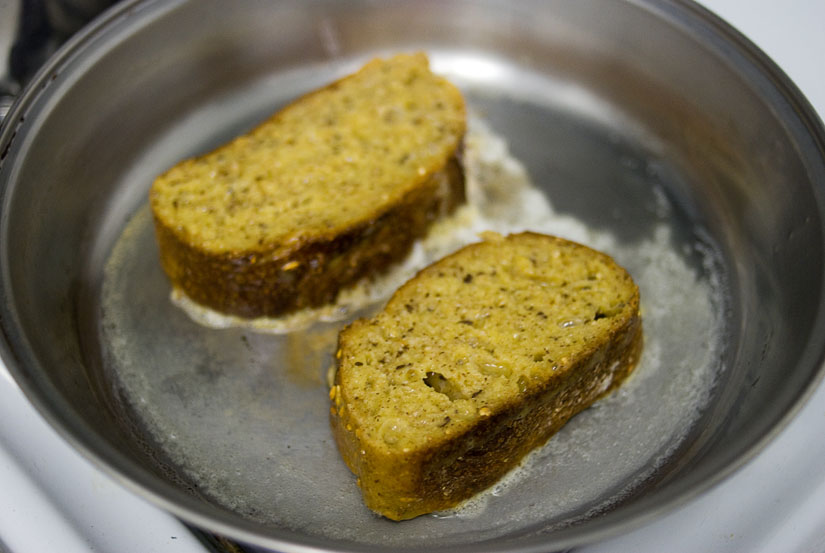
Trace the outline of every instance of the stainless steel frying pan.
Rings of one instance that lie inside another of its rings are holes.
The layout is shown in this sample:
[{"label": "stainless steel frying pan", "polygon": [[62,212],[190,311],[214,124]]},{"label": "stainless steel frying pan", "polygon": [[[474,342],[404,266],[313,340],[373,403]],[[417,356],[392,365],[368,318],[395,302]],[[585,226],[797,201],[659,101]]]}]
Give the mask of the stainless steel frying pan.
[{"label": "stainless steel frying pan", "polygon": [[[548,551],[613,536],[682,504],[736,470],[780,431],[821,379],[825,336],[824,298],[825,132],[809,105],[777,67],[733,29],[691,2],[671,0],[485,1],[156,1],[121,3],[72,40],[46,65],[10,110],[0,135],[0,319],[3,359],[34,405],[73,445],[130,488],[189,523],[237,540],[281,551]],[[371,56],[409,50],[427,50],[435,68],[459,84],[474,112],[503,138],[553,205],[560,232],[573,228],[627,266],[642,287],[647,346],[638,373],[622,390],[576,418],[531,459],[529,466],[464,510],[393,523],[368,513],[328,434],[324,377],[340,321],[281,336],[199,327],[168,301],[168,285],[159,266],[145,200],[152,178],[179,159],[207,150],[247,128],[288,100],[347,72]]]}]

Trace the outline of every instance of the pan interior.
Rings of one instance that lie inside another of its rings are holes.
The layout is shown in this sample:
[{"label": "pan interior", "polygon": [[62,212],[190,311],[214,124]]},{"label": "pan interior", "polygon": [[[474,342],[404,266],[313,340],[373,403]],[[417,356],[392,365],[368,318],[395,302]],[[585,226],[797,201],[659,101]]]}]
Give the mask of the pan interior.
[{"label": "pan interior", "polygon": [[[395,524],[372,515],[362,504],[355,480],[338,456],[328,425],[327,369],[332,365],[337,332],[347,321],[319,324],[280,336],[239,329],[212,329],[197,325],[169,300],[169,285],[159,265],[150,213],[143,198],[138,198],[133,213],[113,248],[106,265],[97,322],[99,345],[107,378],[117,390],[127,416],[181,479],[187,481],[207,500],[258,524],[352,542],[390,545],[463,543],[567,524],[617,505],[654,479],[692,432],[712,394],[722,357],[725,320],[724,276],[719,254],[685,211],[670,199],[667,192],[682,175],[652,153],[642,138],[610,126],[621,118],[602,105],[543,101],[528,94],[541,90],[550,99],[561,84],[507,65],[519,83],[535,83],[535,89],[492,88],[458,72],[452,76],[462,89],[474,114],[509,142],[512,155],[524,163],[534,185],[554,204],[554,211],[528,228],[561,235],[606,251],[629,270],[641,288],[646,350],[635,375],[617,392],[580,415],[497,486],[457,510]],[[149,159],[167,155],[169,143],[191,143],[198,129],[223,129],[210,106],[205,105],[144,154]],[[273,95],[273,91],[287,89],[276,74],[231,103],[240,105],[281,104],[293,98]],[[465,67],[468,60],[446,53],[431,52],[435,67]],[[290,81],[311,84],[314,71],[288,73]],[[506,228],[520,231],[524,222]]]}]

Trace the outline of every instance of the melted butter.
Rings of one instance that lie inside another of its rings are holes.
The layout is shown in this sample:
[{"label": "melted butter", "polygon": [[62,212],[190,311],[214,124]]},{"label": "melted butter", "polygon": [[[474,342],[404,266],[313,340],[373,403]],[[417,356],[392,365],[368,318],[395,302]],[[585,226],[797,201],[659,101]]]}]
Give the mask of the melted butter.
[{"label": "melted butter", "polygon": [[329,366],[333,366],[332,353],[335,349],[340,328],[336,325],[317,325],[304,332],[294,332],[287,335],[284,343],[287,361],[284,365],[286,369],[285,374],[294,384],[314,388],[327,383]]}]

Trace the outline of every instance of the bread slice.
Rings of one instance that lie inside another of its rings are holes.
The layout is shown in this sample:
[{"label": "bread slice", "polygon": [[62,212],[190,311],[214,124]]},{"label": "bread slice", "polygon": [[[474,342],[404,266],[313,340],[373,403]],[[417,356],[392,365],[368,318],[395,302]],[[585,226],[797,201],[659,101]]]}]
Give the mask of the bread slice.
[{"label": "bread slice", "polygon": [[431,72],[425,54],[402,55],[370,61],[361,70],[295,101],[253,130],[206,155],[181,162],[156,179],[149,193],[162,265],[173,284],[198,303],[218,311],[247,318],[279,315],[305,307],[333,302],[339,291],[364,276],[379,272],[406,255],[414,240],[425,234],[432,221],[464,201],[464,176],[458,157],[466,127],[465,103],[457,87]]},{"label": "bread slice", "polygon": [[388,518],[399,520],[453,507],[496,482],[531,450],[545,443],[568,419],[617,387],[633,370],[641,353],[642,335],[638,289],[627,272],[606,255],[570,241],[530,232],[502,237],[497,235],[461,250],[424,269],[394,294],[384,309],[372,318],[357,320],[339,334],[338,370],[331,391],[331,427],[344,461],[356,475],[367,507]]}]

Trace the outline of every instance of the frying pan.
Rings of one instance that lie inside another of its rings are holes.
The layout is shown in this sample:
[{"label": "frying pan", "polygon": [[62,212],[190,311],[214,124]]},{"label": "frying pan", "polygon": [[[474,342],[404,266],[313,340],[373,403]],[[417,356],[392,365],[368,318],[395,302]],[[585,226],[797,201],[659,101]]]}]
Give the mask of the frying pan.
[{"label": "frying pan", "polygon": [[[743,465],[784,427],[821,380],[825,330],[823,303],[823,215],[825,211],[825,132],[810,106],[777,67],[735,30],[693,3],[673,0],[497,1],[282,1],[152,0],[120,3],[60,49],[29,85],[5,119],[0,137],[0,318],[3,360],[33,404],[73,445],[126,486],[194,526],[252,545],[280,551],[548,551],[591,542],[626,531],[685,503]],[[214,329],[197,325],[169,301],[168,283],[160,270],[145,198],[153,177],[182,158],[208,150],[246,129],[291,99],[346,73],[372,56],[426,50],[435,69],[457,82],[474,113],[502,138],[553,207],[545,227],[598,246],[617,258],[641,284],[647,345],[638,371],[625,387],[573,420],[515,474],[466,508],[397,524],[374,516],[361,505],[354,479],[339,460],[327,428],[325,377],[340,320],[275,337],[242,328]]]}]

